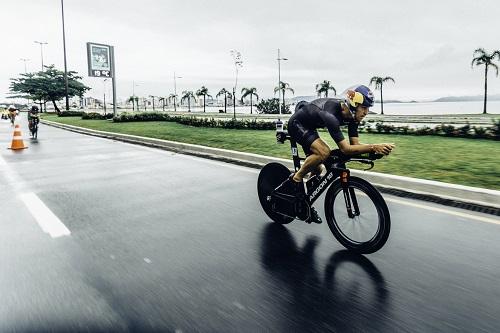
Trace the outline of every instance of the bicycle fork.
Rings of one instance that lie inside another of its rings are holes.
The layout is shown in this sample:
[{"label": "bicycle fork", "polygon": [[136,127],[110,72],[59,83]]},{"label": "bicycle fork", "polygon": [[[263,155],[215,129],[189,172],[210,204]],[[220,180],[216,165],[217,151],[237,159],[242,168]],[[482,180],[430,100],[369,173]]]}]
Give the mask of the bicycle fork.
[{"label": "bicycle fork", "polygon": [[347,169],[341,171],[340,177],[346,208],[349,218],[353,218],[360,215],[358,203],[355,193],[354,188],[349,186],[350,171]]}]

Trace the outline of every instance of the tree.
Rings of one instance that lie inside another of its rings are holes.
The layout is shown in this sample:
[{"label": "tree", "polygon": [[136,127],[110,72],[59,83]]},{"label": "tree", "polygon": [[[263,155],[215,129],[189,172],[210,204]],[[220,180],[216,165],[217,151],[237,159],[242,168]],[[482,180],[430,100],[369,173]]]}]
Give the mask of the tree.
[{"label": "tree", "polygon": [[164,97],[158,97],[158,101],[161,102],[162,102],[162,109],[164,113],[165,110],[165,102],[166,98]]},{"label": "tree", "polygon": [[[279,112],[279,99],[277,98],[274,98],[270,99],[266,99],[268,100],[263,99],[257,104],[256,105],[258,112],[266,114],[278,114]],[[287,114],[291,113],[289,109],[289,105],[283,105],[282,108],[282,114]]]},{"label": "tree", "polygon": [[208,94],[208,89],[206,87],[202,86],[198,91],[197,89],[196,96],[203,96],[203,112],[205,112],[206,99],[207,95],[208,97],[212,97],[212,96]]},{"label": "tree", "polygon": [[391,81],[395,84],[395,80],[391,77],[386,77],[382,78],[382,77],[375,76],[371,78],[369,85],[375,84],[375,89],[380,89],[381,107],[381,115],[383,115],[383,83],[388,82],[386,81]]},{"label": "tree", "polygon": [[280,81],[280,83],[279,87],[275,87],[274,89],[274,93],[278,92],[280,89],[282,92],[282,101],[283,109],[285,106],[285,91],[287,90],[293,93],[294,95],[294,90],[290,87],[289,83],[286,83],[282,81]]},{"label": "tree", "polygon": [[223,88],[217,93],[216,98],[217,98],[222,95],[224,95],[224,113],[227,113],[227,99],[230,98],[230,99],[232,98],[232,94],[224,88]]},{"label": "tree", "polygon": [[[12,94],[18,94],[10,97],[13,98],[23,97],[41,101],[42,100],[52,101],[52,102],[57,113],[61,112],[56,103],[66,97],[65,88],[64,72],[56,69],[53,64],[49,66],[45,66],[46,70],[35,73],[20,74],[20,78],[12,78],[11,83],[9,88]],[[68,96],[71,97],[77,96],[82,97],[86,91],[91,89],[79,81],[83,78],[78,76],[76,71],[67,71],[68,87]]]},{"label": "tree", "polygon": [[167,99],[169,103],[173,102],[174,106],[174,111],[176,111],[176,107],[178,95],[171,93],[168,97]]},{"label": "tree", "polygon": [[188,112],[191,112],[190,107],[190,102],[192,98],[194,99],[195,97],[192,91],[183,91],[182,93],[181,102],[187,99],[188,103]]},{"label": "tree", "polygon": [[150,95],[149,97],[153,98],[152,99],[152,103],[153,111],[155,111],[155,97],[157,96]]},{"label": "tree", "polygon": [[484,101],[483,114],[487,114],[487,81],[488,71],[490,66],[496,69],[496,75],[498,78],[499,67],[492,61],[496,58],[500,59],[500,50],[496,50],[489,54],[482,48],[479,48],[474,51],[474,57],[471,64],[472,68],[475,64],[477,66],[481,65],[485,65],[485,72],[484,95]]},{"label": "tree", "polygon": [[321,97],[321,94],[324,93],[326,99],[327,97],[328,99],[328,91],[331,90],[335,93],[333,94],[336,95],[336,89],[331,85],[330,81],[326,80],[323,81],[323,82],[316,85],[316,92],[317,92],[319,97]]},{"label": "tree", "polygon": [[241,101],[243,104],[243,99],[248,96],[250,96],[250,100],[251,112],[252,115],[252,112],[253,102],[252,97],[255,96],[258,102],[259,98],[259,97],[257,94],[257,89],[254,87],[250,88],[243,88],[241,92],[242,94]]},{"label": "tree", "polygon": [[135,110],[135,103],[137,103],[137,111],[138,109],[138,97],[136,96],[130,96],[127,100],[128,103],[132,103],[133,109],[134,112]]}]

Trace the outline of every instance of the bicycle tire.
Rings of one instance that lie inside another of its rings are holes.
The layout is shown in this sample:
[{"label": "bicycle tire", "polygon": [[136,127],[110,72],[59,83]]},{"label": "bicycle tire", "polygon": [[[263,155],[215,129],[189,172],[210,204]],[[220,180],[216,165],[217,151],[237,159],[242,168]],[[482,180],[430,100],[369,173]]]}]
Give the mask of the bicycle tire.
[{"label": "bicycle tire", "polygon": [[272,210],[271,205],[267,200],[267,197],[271,194],[274,189],[289,177],[291,172],[288,168],[281,164],[272,162],[266,165],[262,168],[259,174],[257,187],[259,200],[264,211],[274,222],[281,224],[287,224],[295,220],[293,218],[276,213]]},{"label": "bicycle tire", "polygon": [[[343,207],[345,210],[345,203],[343,195],[338,196],[339,193],[342,194],[342,186],[339,178],[331,185],[327,192],[325,200],[325,211],[327,223],[331,231],[337,240],[346,248],[357,253],[368,254],[376,252],[383,247],[389,237],[391,224],[389,211],[386,203],[381,195],[376,188],[366,181],[360,178],[353,176],[349,178],[349,186],[365,194],[369,200],[364,200],[367,204],[371,202],[376,210],[377,218],[377,230],[371,238],[365,241],[355,241],[344,232],[339,224],[340,216],[335,217],[335,203],[336,199],[342,200],[338,207]],[[360,216],[363,214],[364,205],[360,204]],[[348,222],[354,224],[360,220],[355,220],[358,216]],[[342,212],[337,209],[337,215]]]}]

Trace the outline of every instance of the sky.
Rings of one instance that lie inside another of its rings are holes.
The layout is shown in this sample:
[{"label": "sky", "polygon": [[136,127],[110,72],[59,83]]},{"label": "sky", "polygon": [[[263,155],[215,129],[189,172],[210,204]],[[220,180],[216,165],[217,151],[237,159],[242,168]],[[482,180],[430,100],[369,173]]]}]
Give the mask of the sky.
[{"label": "sky", "polygon": [[[113,45],[115,49],[117,92],[119,100],[135,94],[139,96],[167,96],[174,91],[173,75],[177,72],[177,92],[199,89],[203,84],[214,97],[221,88],[231,89],[235,83],[235,66],[229,50],[238,50],[241,54],[243,65],[239,70],[237,92],[244,87],[256,87],[260,97],[270,98],[278,81],[277,49],[289,60],[281,62],[281,79],[295,89],[295,96],[315,95],[315,84],[328,79],[339,93],[353,84],[367,84],[372,76],[391,76],[396,82],[384,85],[384,99],[415,100],[429,100],[443,96],[482,95],[484,87],[484,67],[470,68],[474,50],[481,47],[489,52],[500,49],[499,27],[500,3],[492,0],[437,0],[430,2],[398,0],[372,1],[256,0],[252,1],[154,0],[131,1],[91,0],[64,0],[68,70],[76,70],[83,78],[83,82],[92,88],[86,95],[100,98],[105,90],[111,94],[111,85],[100,78],[87,77],[86,42],[92,42]],[[60,0],[0,0],[2,27],[0,34],[2,42],[0,68],[0,102],[9,94],[9,79],[24,72],[24,63],[20,58],[30,59],[26,64],[28,72],[41,70],[40,46],[33,41],[47,42],[43,49],[44,65],[53,64],[60,69],[64,68]],[[500,94],[500,79],[490,70],[488,94]]]}]

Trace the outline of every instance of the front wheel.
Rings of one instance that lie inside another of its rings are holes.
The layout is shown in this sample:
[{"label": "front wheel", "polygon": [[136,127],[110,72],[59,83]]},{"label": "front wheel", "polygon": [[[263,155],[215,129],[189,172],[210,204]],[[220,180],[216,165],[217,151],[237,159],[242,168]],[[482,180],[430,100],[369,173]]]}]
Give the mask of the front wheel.
[{"label": "front wheel", "polygon": [[[342,188],[342,185],[339,179],[334,182],[328,190],[325,200],[325,210],[327,222],[331,231],[339,242],[348,249],[358,253],[368,254],[378,251],[387,241],[390,231],[390,216],[388,208],[383,198],[376,188],[366,181],[360,178],[354,176],[349,178],[349,189],[346,196]],[[348,215],[347,204],[358,207],[358,213],[351,217]]]}]

